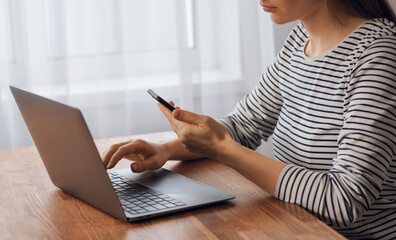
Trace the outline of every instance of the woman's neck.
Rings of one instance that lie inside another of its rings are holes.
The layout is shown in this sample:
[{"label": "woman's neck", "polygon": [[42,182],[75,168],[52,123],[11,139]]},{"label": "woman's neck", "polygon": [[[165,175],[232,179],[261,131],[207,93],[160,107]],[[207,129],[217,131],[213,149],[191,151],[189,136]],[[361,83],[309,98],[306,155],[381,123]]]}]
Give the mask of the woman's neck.
[{"label": "woman's neck", "polygon": [[338,19],[331,15],[326,5],[325,5],[314,13],[302,19],[301,20],[308,32],[309,36],[309,40],[304,50],[306,55],[310,57],[315,57],[320,55],[333,48],[338,44],[354,30],[363,23],[368,19],[366,19],[348,16],[345,14],[339,14],[337,17]]}]

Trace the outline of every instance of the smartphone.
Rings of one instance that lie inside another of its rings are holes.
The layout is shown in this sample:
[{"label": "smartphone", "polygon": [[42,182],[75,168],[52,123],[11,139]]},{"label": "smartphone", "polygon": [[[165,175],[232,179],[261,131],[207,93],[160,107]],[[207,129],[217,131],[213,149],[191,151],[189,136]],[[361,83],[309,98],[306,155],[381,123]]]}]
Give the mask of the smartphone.
[{"label": "smartphone", "polygon": [[151,89],[148,89],[147,92],[155,99],[170,110],[171,112],[176,109],[174,108],[176,107],[174,107],[162,98],[156,93]]}]

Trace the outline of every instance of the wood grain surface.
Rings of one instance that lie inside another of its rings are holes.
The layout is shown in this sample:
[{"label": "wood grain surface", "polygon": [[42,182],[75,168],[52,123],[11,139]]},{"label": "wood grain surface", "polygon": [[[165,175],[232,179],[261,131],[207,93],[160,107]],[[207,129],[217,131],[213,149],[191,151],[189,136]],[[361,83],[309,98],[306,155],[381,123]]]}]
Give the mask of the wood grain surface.
[{"label": "wood grain surface", "polygon": [[[339,239],[344,239],[342,236],[298,206],[282,202],[271,196],[233,170],[208,159],[188,162],[169,161],[164,167],[188,177],[202,182],[235,195],[236,199],[229,202],[161,217],[137,223],[124,223],[77,199],[53,186],[37,151],[35,147],[17,149],[0,150],[0,239],[162,239]],[[155,141],[160,141],[173,137],[171,132],[99,140],[95,141],[100,152],[111,144],[128,139],[139,138]],[[129,167],[130,162],[123,160],[115,167],[120,168]]]}]

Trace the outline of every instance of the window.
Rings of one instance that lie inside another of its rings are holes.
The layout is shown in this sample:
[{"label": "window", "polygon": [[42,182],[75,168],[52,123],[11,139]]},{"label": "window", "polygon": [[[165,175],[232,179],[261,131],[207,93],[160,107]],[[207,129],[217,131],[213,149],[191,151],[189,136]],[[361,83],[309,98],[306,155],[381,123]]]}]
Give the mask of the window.
[{"label": "window", "polygon": [[[257,2],[238,0],[73,0],[32,0],[24,1],[0,0],[0,90],[1,94],[0,109],[2,116],[0,120],[0,131],[8,133],[0,141],[0,146],[18,146],[25,145],[31,140],[21,139],[19,135],[28,136],[21,127],[23,122],[8,89],[8,85],[15,85],[56,100],[78,107],[83,111],[94,137],[107,137],[170,129],[166,122],[157,123],[155,119],[160,116],[151,99],[145,92],[147,88],[153,88],[166,98],[174,100],[181,106],[189,110],[214,116],[223,115],[232,109],[234,105],[255,83],[268,63],[266,59],[272,60],[274,54],[270,51],[263,51],[262,45],[271,46],[272,28],[268,19],[261,18]],[[137,118],[133,111],[138,109],[142,111],[152,111],[154,118],[149,121],[142,116]]]},{"label": "window", "polygon": [[[149,86],[174,86],[180,83],[180,72],[185,67],[192,73],[191,81],[208,82],[242,80],[242,73],[239,24],[238,0],[231,1],[153,0],[142,1],[138,0],[65,0],[26,1],[26,16],[18,16],[21,22],[12,23],[9,16],[11,4],[9,0],[1,0],[0,11],[8,14],[2,14],[4,20],[0,25],[0,30],[4,38],[0,37],[3,48],[0,61],[7,65],[14,61],[13,45],[11,27],[22,33],[27,38],[18,43],[26,46],[25,52],[19,57],[28,57],[27,66],[22,66],[19,60],[16,64],[24,68],[29,67],[30,85],[34,90],[48,94],[48,89],[53,93],[80,94],[101,91],[114,91],[118,88],[145,88]],[[184,66],[185,59],[189,59],[188,66]],[[19,4],[13,4],[16,8]]]}]

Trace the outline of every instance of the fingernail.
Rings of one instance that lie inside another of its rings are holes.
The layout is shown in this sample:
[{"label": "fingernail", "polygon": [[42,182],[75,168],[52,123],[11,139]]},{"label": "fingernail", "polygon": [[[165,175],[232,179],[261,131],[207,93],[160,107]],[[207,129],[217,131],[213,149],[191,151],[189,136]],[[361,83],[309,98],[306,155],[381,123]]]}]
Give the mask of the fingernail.
[{"label": "fingernail", "polygon": [[138,171],[138,166],[136,164],[132,164],[132,169],[134,172]]}]

